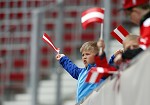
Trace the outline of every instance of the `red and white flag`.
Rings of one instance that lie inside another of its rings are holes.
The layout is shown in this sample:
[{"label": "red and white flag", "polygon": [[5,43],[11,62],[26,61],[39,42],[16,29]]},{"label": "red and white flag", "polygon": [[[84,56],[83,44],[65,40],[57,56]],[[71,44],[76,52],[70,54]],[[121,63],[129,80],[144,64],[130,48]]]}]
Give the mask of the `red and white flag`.
[{"label": "red and white flag", "polygon": [[124,27],[120,25],[121,26],[119,26],[111,32],[111,35],[116,39],[122,44],[122,43],[125,38],[129,33],[128,32]]},{"label": "red and white flag", "polygon": [[44,33],[42,38],[44,42],[45,42],[51,46],[58,54],[60,50],[60,49],[54,46],[54,43],[53,45],[51,38],[47,35],[49,34]]},{"label": "red and white flag", "polygon": [[82,13],[81,21],[82,25],[83,28],[86,29],[87,25],[94,22],[103,23],[104,19],[104,9],[96,7],[95,8],[91,8],[83,12]]},{"label": "red and white flag", "polygon": [[98,83],[103,76],[109,73],[109,72],[107,68],[97,67],[92,67],[90,70],[86,79],[86,82],[91,83]]}]

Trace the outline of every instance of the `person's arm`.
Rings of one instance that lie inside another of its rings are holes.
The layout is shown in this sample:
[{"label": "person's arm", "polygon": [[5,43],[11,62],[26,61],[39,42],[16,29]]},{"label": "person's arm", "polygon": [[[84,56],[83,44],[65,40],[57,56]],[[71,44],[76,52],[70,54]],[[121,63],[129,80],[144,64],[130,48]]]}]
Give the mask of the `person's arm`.
[{"label": "person's arm", "polygon": [[79,73],[81,72],[82,68],[77,67],[68,57],[63,54],[58,54],[57,53],[56,58],[62,66],[73,78],[78,79]]}]

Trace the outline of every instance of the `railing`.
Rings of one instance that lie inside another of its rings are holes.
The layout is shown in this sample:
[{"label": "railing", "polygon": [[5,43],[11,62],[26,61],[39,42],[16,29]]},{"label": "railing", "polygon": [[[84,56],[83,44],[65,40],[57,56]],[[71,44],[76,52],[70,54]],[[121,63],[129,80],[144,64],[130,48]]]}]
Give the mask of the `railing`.
[{"label": "railing", "polygon": [[150,71],[150,58],[150,49],[147,49],[149,50],[143,52],[131,61],[131,62],[121,73],[120,77],[116,76],[113,78],[110,77],[99,87],[88,96],[86,98],[82,103],[79,103],[79,105],[149,105],[150,103],[149,96],[150,98],[150,85],[149,80],[150,82],[150,75],[149,77]]}]

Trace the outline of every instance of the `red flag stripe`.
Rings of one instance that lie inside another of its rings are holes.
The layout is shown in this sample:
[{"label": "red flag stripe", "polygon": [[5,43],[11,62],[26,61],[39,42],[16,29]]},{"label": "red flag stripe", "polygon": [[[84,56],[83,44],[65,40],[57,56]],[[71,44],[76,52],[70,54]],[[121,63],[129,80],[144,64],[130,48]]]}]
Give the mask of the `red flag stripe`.
[{"label": "red flag stripe", "polygon": [[104,14],[96,11],[95,12],[91,12],[83,16],[82,17],[81,22],[83,23],[88,20],[92,18],[97,18],[104,19]]},{"label": "red flag stripe", "polygon": [[51,40],[51,38],[45,33],[44,32],[43,37],[42,39],[48,44],[58,53],[59,53],[59,49],[55,47]]},{"label": "red flag stripe", "polygon": [[86,79],[86,82],[89,82],[92,74],[93,73],[89,72]]},{"label": "red flag stripe", "polygon": [[125,37],[129,34],[127,30],[126,32],[126,29],[122,26],[120,25],[118,28],[118,29]]},{"label": "red flag stripe", "polygon": [[98,72],[93,72],[89,80],[90,83],[96,83],[96,79],[98,78],[99,74]]},{"label": "red flag stripe", "polygon": [[83,12],[82,11],[82,16],[83,16],[91,12],[95,12],[96,11],[101,13],[104,14],[104,9],[96,7],[95,8],[91,8]]},{"label": "red flag stripe", "polygon": [[84,28],[86,28],[86,26],[90,23],[96,22],[101,23],[103,23],[104,17],[104,9],[100,8],[96,8],[98,7],[94,8],[91,8],[83,12],[82,13],[81,21],[83,29]]},{"label": "red flag stripe", "polygon": [[111,32],[111,35],[121,43],[122,43],[125,38],[129,33],[120,25],[120,26],[116,28],[116,29]]},{"label": "red flag stripe", "polygon": [[86,21],[83,23],[82,24],[82,25],[85,29],[88,24],[96,21],[96,22],[101,23],[103,22],[103,19],[97,18],[93,18],[91,19],[90,19]]},{"label": "red flag stripe", "polygon": [[100,81],[104,74],[99,73],[95,81],[95,83],[101,82]]}]

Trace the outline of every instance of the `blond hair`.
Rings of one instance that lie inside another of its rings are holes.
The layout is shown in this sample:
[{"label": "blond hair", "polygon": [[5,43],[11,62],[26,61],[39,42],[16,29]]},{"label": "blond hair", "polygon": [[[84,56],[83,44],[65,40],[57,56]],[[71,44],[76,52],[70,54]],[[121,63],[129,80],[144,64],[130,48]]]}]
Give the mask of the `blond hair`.
[{"label": "blond hair", "polygon": [[138,40],[140,36],[139,35],[129,34],[130,35],[126,36],[125,40],[123,42],[123,47],[125,42],[126,43],[130,41],[138,41]]},{"label": "blond hair", "polygon": [[100,52],[99,51],[99,49],[97,45],[97,42],[93,41],[87,41],[89,42],[85,42],[81,47],[80,50],[81,54],[83,51],[88,51],[96,53]]}]

